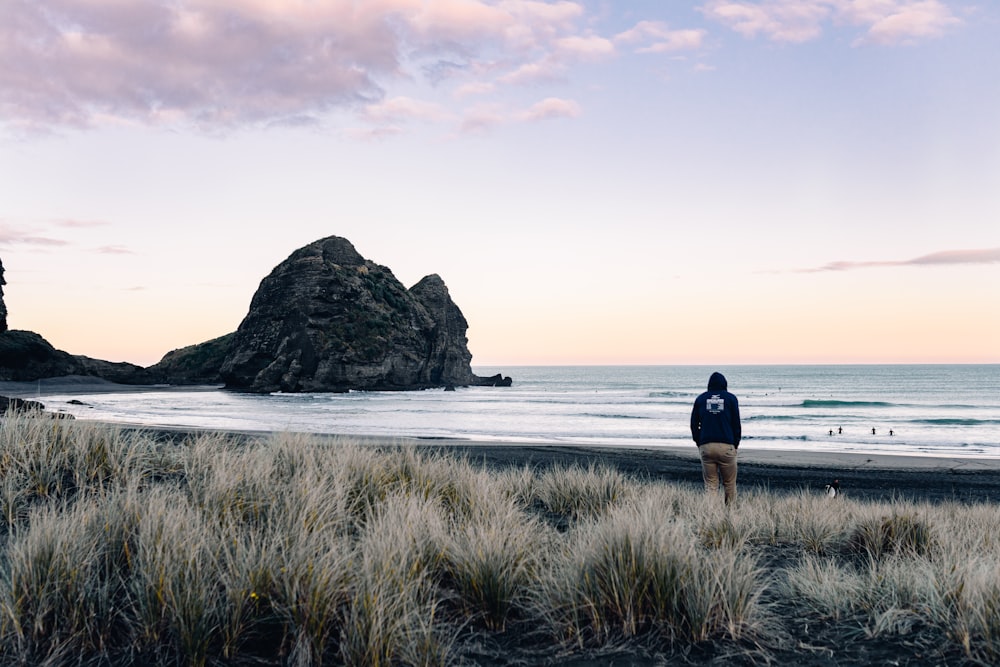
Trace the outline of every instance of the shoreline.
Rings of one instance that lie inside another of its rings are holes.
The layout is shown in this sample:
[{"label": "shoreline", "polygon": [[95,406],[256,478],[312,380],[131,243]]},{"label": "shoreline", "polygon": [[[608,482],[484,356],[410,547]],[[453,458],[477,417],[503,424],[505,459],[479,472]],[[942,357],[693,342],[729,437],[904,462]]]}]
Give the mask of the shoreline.
[{"label": "shoreline", "polygon": [[[783,492],[803,491],[821,493],[826,485],[838,478],[845,496],[875,500],[891,500],[895,497],[936,501],[950,500],[1000,502],[1000,459],[947,457],[927,455],[819,451],[803,449],[755,449],[749,439],[740,447],[738,484],[741,489],[761,488]],[[535,467],[607,465],[634,477],[701,485],[701,469],[696,446],[661,445],[654,446],[575,443],[537,443],[449,438],[307,433],[321,440],[354,440],[377,446],[411,445],[464,456],[487,467]],[[217,391],[221,386],[123,385],[91,377],[71,376],[30,382],[0,382],[0,395],[32,399],[42,390],[47,395],[157,391]],[[242,431],[238,429],[214,429],[105,422],[95,422],[149,432],[169,441],[200,433],[228,433],[251,439],[265,439],[278,433],[273,431]]]},{"label": "shoreline", "polygon": [[35,399],[42,395],[65,395],[111,393],[132,393],[174,391],[215,391],[223,388],[223,385],[133,385],[117,383],[92,376],[64,376],[53,378],[47,378],[34,381],[0,381],[0,395],[25,399]]}]

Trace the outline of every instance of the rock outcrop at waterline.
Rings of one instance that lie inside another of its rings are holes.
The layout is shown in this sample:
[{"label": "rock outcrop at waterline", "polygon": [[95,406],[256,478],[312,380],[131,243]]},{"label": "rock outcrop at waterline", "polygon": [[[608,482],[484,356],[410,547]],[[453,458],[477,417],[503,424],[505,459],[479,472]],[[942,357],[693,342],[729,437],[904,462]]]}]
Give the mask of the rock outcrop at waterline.
[{"label": "rock outcrop at waterline", "polygon": [[156,377],[140,366],[124,362],[112,362],[95,359],[81,355],[73,355],[55,348],[46,340],[35,332],[19,330],[8,330],[0,333],[0,381],[12,381],[29,382],[46,378],[76,375],[96,377],[122,384],[149,384],[156,381]]},{"label": "rock outcrop at waterline", "polygon": [[[237,332],[167,353],[160,362],[148,368],[126,363],[107,362],[57,350],[36,332],[6,330],[6,312],[0,287],[0,381],[26,381],[75,375],[95,377],[123,384],[224,384],[229,389],[253,392],[289,391],[402,390],[473,385],[510,386],[511,378],[502,376],[480,377],[472,374],[466,336],[467,322],[438,275],[427,276],[408,291],[387,268],[364,259],[345,238],[328,237],[297,250],[263,279]],[[0,285],[4,285],[0,263]]]},{"label": "rock outcrop at waterline", "polygon": [[252,300],[248,314],[230,340],[220,374],[228,389],[255,392],[290,392],[368,390],[405,390],[455,385],[496,384],[493,378],[479,378],[472,373],[466,335],[468,324],[439,276],[431,274],[407,290],[388,269],[362,257],[348,240],[333,235],[300,248],[264,278]]},{"label": "rock outcrop at waterline", "polygon": [[141,367],[133,364],[110,362],[79,355],[73,355],[55,348],[39,334],[29,331],[8,329],[6,304],[3,299],[4,269],[0,260],[0,381],[33,381],[50,377],[77,375],[91,375],[119,383],[136,384],[149,383],[153,377]]}]

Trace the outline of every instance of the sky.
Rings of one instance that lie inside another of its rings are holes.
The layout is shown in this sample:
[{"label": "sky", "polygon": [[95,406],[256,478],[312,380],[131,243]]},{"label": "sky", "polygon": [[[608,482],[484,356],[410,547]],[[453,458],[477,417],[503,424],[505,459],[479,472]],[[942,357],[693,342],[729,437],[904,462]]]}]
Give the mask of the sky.
[{"label": "sky", "polygon": [[549,364],[1000,363],[1000,4],[989,0],[652,0],[648,1],[420,0],[0,0],[0,246],[9,328],[37,331],[60,350],[149,366],[170,351],[236,330],[262,277],[299,247],[331,235],[347,237],[364,257],[389,268],[406,287],[437,272],[468,320],[473,366]]}]

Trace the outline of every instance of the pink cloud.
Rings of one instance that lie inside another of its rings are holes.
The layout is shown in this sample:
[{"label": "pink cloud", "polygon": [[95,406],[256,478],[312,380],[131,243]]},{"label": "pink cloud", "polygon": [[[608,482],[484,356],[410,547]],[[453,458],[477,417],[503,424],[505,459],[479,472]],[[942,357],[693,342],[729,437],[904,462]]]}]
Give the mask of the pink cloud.
[{"label": "pink cloud", "polygon": [[106,245],[95,249],[95,252],[102,254],[135,254],[133,250],[121,245]]},{"label": "pink cloud", "polygon": [[364,110],[365,117],[375,122],[417,120],[433,121],[446,119],[450,116],[449,112],[439,105],[406,97],[396,97],[374,104],[368,105]]},{"label": "pink cloud", "polygon": [[[110,225],[107,221],[75,219],[55,219],[26,221],[20,220],[0,219],[0,246],[20,246],[42,248],[47,248],[69,246],[73,242],[57,237],[60,235],[48,233],[54,228],[79,229],[88,229]],[[123,248],[120,246],[109,246],[108,248]]]},{"label": "pink cloud", "polygon": [[550,97],[534,104],[527,109],[517,110],[505,109],[495,104],[481,104],[467,110],[459,127],[460,134],[476,134],[490,131],[499,127],[518,123],[533,122],[563,118],[575,118],[581,115],[582,111],[578,103],[572,100]]},{"label": "pink cloud", "polygon": [[567,67],[561,63],[551,58],[538,62],[525,63],[514,70],[498,78],[498,82],[509,85],[519,85],[545,83],[564,80]]},{"label": "pink cloud", "polygon": [[615,51],[614,43],[605,38],[593,35],[585,36],[574,35],[558,39],[555,43],[556,49],[561,55],[580,59],[601,59],[613,55]]},{"label": "pink cloud", "polygon": [[772,40],[796,43],[805,42],[820,35],[823,21],[828,18],[830,11],[827,0],[767,0],[763,2],[736,2],[724,0],[712,0],[703,6],[702,11],[710,18],[720,22],[746,37],[755,37],[762,34]]},{"label": "pink cloud", "polygon": [[471,96],[490,94],[496,90],[496,85],[492,83],[477,81],[462,85],[454,91],[454,96],[459,98]]},{"label": "pink cloud", "polygon": [[557,118],[573,118],[578,117],[581,113],[580,107],[575,101],[551,97],[534,104],[521,115],[522,119],[529,121],[536,121]]},{"label": "pink cloud", "polygon": [[926,255],[904,262],[904,264],[975,264],[1000,262],[1000,248],[991,248],[989,249],[975,249],[942,251]]},{"label": "pink cloud", "polygon": [[51,221],[55,226],[70,228],[83,228],[102,227],[111,224],[107,221],[97,220],[61,219],[56,219]]},{"label": "pink cloud", "polygon": [[953,16],[948,8],[939,2],[933,1],[926,1],[911,4],[897,9],[894,13],[878,18],[872,24],[866,36],[862,41],[884,44],[892,44],[909,42],[917,39],[939,37],[948,29],[958,25],[962,22],[957,17]]},{"label": "pink cloud", "polygon": [[[4,0],[3,19],[0,23],[0,117],[6,125],[30,130],[104,123],[192,124],[209,130],[258,123],[308,124],[337,107],[368,111],[396,98],[389,94],[396,82],[461,74],[498,68],[525,80],[532,72],[521,67],[557,53],[566,58],[586,59],[613,52],[612,43],[578,28],[585,11],[580,2],[521,0],[436,0],[432,3],[415,0],[171,0],[45,0]],[[551,65],[547,74],[557,73],[559,65]]]},{"label": "pink cloud", "polygon": [[805,42],[819,37],[828,24],[854,26],[862,29],[865,33],[855,41],[855,45],[868,42],[889,45],[907,43],[915,40],[937,37],[961,23],[942,0],[707,0],[700,9],[706,16],[723,24],[746,37],[763,36],[773,41],[795,43]]},{"label": "pink cloud", "polygon": [[614,38],[615,42],[637,45],[637,53],[656,53],[673,52],[685,50],[694,50],[701,47],[707,34],[704,29],[695,29],[673,30],[665,23],[656,21],[640,21],[633,28],[618,34]]},{"label": "pink cloud", "polygon": [[509,119],[508,115],[504,113],[494,105],[478,105],[466,113],[460,125],[460,132],[464,134],[476,134],[484,132],[507,123]]},{"label": "pink cloud", "polygon": [[799,270],[804,273],[851,270],[863,268],[906,266],[986,264],[1000,263],[1000,248],[989,248],[987,249],[970,249],[941,251],[907,260],[891,260],[856,262],[850,261],[836,261],[817,268]]},{"label": "pink cloud", "polygon": [[69,245],[67,241],[46,236],[37,235],[30,232],[15,230],[6,227],[0,226],[0,246],[10,247],[15,246],[54,247]]}]

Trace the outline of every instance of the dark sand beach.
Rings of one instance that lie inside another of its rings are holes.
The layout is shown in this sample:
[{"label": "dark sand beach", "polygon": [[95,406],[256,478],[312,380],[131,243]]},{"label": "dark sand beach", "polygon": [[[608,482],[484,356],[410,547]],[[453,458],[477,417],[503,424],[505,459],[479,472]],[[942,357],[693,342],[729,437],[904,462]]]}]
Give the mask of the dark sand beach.
[{"label": "dark sand beach", "polygon": [[[867,500],[890,500],[896,497],[912,500],[982,502],[1000,502],[1000,461],[910,456],[871,455],[827,452],[756,450],[748,443],[740,447],[738,485],[742,488],[757,488],[779,492],[815,491],[820,494],[832,480],[838,479],[845,496]],[[701,484],[701,469],[696,447],[651,449],[570,445],[528,445],[493,443],[448,443],[434,444],[444,450],[451,450],[492,467],[515,466],[549,467],[555,465],[608,465],[635,477],[671,482]]]}]

